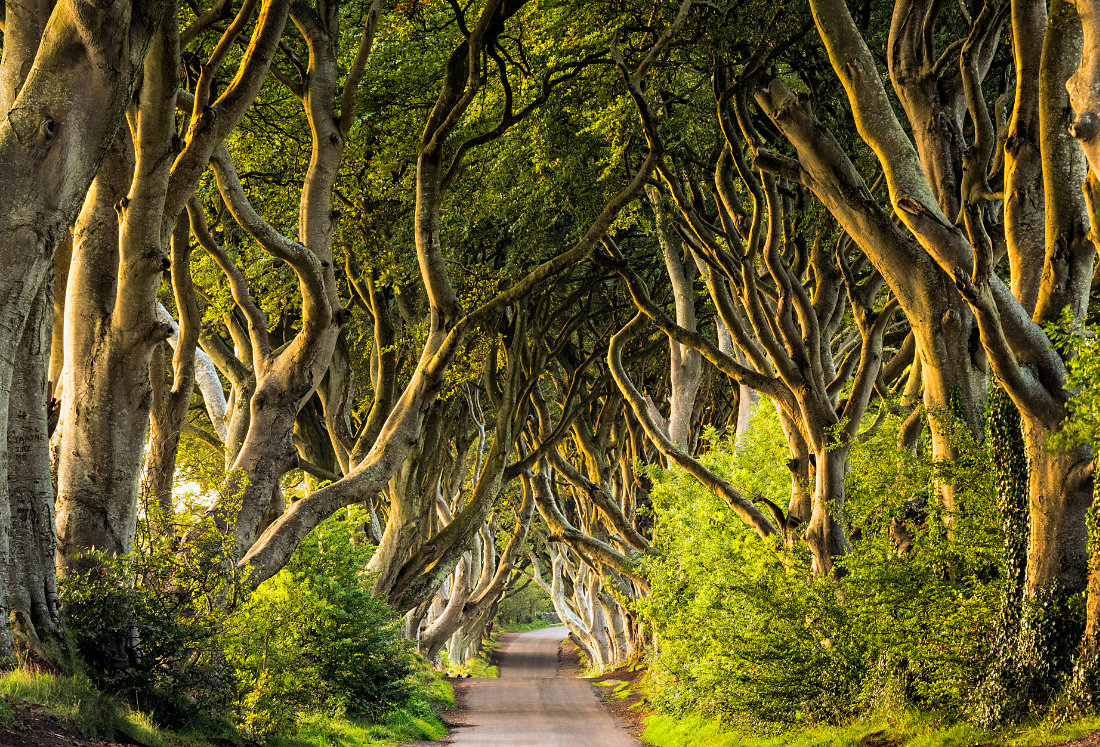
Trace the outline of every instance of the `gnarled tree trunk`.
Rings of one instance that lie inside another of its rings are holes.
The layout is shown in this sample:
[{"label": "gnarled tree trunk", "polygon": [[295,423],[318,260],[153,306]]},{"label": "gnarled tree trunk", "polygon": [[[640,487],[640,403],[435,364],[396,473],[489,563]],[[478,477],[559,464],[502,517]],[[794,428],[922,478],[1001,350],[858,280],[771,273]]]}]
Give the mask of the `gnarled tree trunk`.
[{"label": "gnarled tree trunk", "polygon": [[0,517],[11,529],[7,557],[7,603],[13,634],[19,646],[41,661],[56,661],[62,641],[55,564],[54,497],[48,443],[47,397],[52,315],[52,283],[45,281],[31,309],[16,361],[14,386],[11,393],[7,431],[10,470],[8,474],[10,517]]}]

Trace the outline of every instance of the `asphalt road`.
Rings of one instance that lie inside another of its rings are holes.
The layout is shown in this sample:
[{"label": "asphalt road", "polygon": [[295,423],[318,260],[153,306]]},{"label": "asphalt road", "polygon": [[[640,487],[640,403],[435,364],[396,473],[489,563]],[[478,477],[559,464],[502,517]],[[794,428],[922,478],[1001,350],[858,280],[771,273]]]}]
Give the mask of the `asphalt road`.
[{"label": "asphalt road", "polygon": [[600,707],[589,681],[576,678],[576,669],[560,666],[557,648],[568,632],[563,626],[501,637],[502,647],[498,651],[499,679],[469,679],[463,684],[466,689],[465,710],[461,717],[463,725],[452,732],[447,741],[456,746],[507,745],[511,747],[632,747],[642,744],[632,738],[626,728]]}]

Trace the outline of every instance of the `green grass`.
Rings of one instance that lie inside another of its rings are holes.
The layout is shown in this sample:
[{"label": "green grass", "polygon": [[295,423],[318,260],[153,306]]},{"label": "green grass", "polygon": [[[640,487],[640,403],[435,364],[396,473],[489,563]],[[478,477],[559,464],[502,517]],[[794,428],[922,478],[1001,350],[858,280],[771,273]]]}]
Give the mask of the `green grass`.
[{"label": "green grass", "polygon": [[[652,712],[645,717],[646,729],[641,737],[644,742],[659,747],[1028,747],[1042,747],[1084,736],[1100,729],[1100,714],[1061,724],[1054,724],[1040,720],[997,731],[984,730],[934,714],[912,710],[876,714],[849,725],[796,729],[768,734],[733,727],[703,716],[674,716]],[[623,699],[640,690],[645,697],[631,708],[647,708],[652,683],[646,675],[633,684],[621,680],[609,679],[594,683],[600,687],[613,688],[612,697]]]},{"label": "green grass", "polygon": [[476,659],[469,663],[469,672],[473,678],[499,678],[499,667],[489,664],[488,660],[480,656]]},{"label": "green grass", "polygon": [[153,747],[202,747],[210,744],[206,739],[217,738],[235,740],[235,732],[226,722],[210,718],[205,734],[175,733],[159,728],[148,715],[131,708],[116,697],[99,692],[87,678],[80,676],[63,676],[39,673],[20,668],[0,674],[0,724],[10,724],[14,715],[14,706],[21,701],[41,705],[46,713],[61,723],[91,738],[114,739],[126,737],[135,742]]},{"label": "green grass", "polygon": [[647,727],[641,738],[647,743],[661,747],[841,747],[861,745],[880,745],[884,747],[973,747],[977,745],[1007,747],[1037,747],[1076,738],[1100,729],[1100,717],[1093,717],[1055,727],[1039,723],[994,732],[983,730],[964,724],[949,724],[931,714],[907,712],[900,714],[875,717],[846,726],[821,727],[771,735],[759,735],[724,727],[718,721],[697,716],[676,717],[654,713],[646,718]]},{"label": "green grass", "polygon": [[451,709],[456,705],[452,685],[444,679],[441,673],[435,671],[425,662],[420,671],[418,686],[424,698],[435,711]]},{"label": "green grass", "polygon": [[310,713],[299,717],[297,734],[272,740],[267,743],[273,747],[377,747],[385,745],[398,745],[411,741],[439,739],[447,735],[447,729],[437,714],[441,710],[453,708],[455,704],[453,689],[440,673],[433,671],[425,664],[418,668],[418,687],[420,694],[404,707],[391,711],[379,722],[375,723],[341,714]]},{"label": "green grass", "polygon": [[633,692],[633,690],[628,682],[620,680],[609,679],[594,683],[600,687],[613,687],[612,696],[618,699],[624,699],[630,696]]},{"label": "green grass", "polygon": [[491,665],[488,660],[492,650],[496,648],[495,634],[492,639],[484,645],[476,657],[461,663],[450,662],[445,651],[441,655],[442,669],[450,677],[496,678],[500,677],[498,667]]},{"label": "green grass", "polygon": [[[209,716],[191,732],[171,732],[158,727],[149,716],[128,706],[117,697],[99,692],[87,678],[44,674],[18,669],[0,674],[0,727],[12,724],[17,702],[40,704],[46,714],[89,738],[112,739],[125,738],[148,747],[209,747],[212,739],[242,745],[246,743],[227,721]],[[453,690],[448,682],[425,667],[418,672],[420,694],[404,707],[390,712],[378,724],[340,714],[309,713],[299,716],[297,734],[273,739],[268,743],[279,747],[360,747],[394,745],[416,740],[436,740],[446,735],[447,729],[436,712],[454,706]]]},{"label": "green grass", "polygon": [[414,706],[393,711],[385,717],[381,723],[371,723],[345,716],[313,714],[303,717],[299,722],[299,732],[293,737],[286,737],[274,740],[269,743],[275,747],[330,747],[335,744],[344,747],[371,747],[385,745],[396,745],[415,740],[438,740],[447,734],[447,729],[437,716],[425,707]]}]

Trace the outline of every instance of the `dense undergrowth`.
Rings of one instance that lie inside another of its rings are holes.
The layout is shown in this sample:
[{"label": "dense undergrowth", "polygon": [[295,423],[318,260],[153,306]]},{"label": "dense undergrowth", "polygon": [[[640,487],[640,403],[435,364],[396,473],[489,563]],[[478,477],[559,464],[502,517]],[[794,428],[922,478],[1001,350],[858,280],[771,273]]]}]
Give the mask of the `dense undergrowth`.
[{"label": "dense undergrowth", "polygon": [[[84,675],[70,676],[50,674],[19,668],[0,675],[0,730],[19,725],[17,711],[33,704],[47,717],[89,738],[108,740],[126,740],[149,747],[203,747],[214,744],[252,745],[258,742],[227,719],[209,713],[195,714],[185,723],[173,728],[165,727],[155,715],[137,709],[117,696],[103,692]],[[422,739],[438,739],[447,732],[435,710],[454,707],[453,693],[447,682],[425,671],[421,696],[403,707],[395,708],[374,720],[321,710],[301,712],[293,734],[274,735],[263,741],[277,747],[325,747],[336,744],[352,747],[395,744]]]},{"label": "dense undergrowth", "polygon": [[626,701],[644,725],[641,741],[660,747],[976,747],[1044,747],[1093,733],[1100,728],[1100,716],[1092,716],[1061,723],[1056,719],[1034,717],[1014,726],[997,730],[983,729],[958,720],[948,714],[887,706],[844,724],[795,725],[748,728],[713,715],[687,713],[676,715],[652,710],[655,693],[654,680],[646,670],[640,676],[631,676],[630,681],[608,679],[595,684],[608,689],[604,697]]},{"label": "dense undergrowth", "polygon": [[[81,677],[71,680],[122,708],[114,731],[126,734],[127,719],[171,729],[180,734],[209,734],[213,724],[234,734],[237,742],[285,745],[365,744],[438,738],[446,732],[435,711],[454,705],[450,686],[413,651],[413,644],[400,634],[400,618],[370,591],[371,577],[364,569],[373,549],[362,540],[362,518],[353,511],[328,520],[302,542],[288,566],[246,598],[239,595],[244,579],[226,578],[224,540],[206,545],[189,566],[180,566],[171,547],[147,536],[137,552],[123,558],[99,558],[93,572],[66,579],[63,589],[63,607]],[[85,731],[109,737],[109,729],[60,712],[59,717]],[[67,678],[58,678],[49,688],[69,689]],[[201,526],[190,535],[202,541]]]},{"label": "dense undergrowth", "polygon": [[[839,562],[839,578],[814,578],[804,543],[760,542],[720,501],[679,470],[654,471],[655,550],[645,561],[652,594],[637,606],[659,644],[649,660],[651,701],[658,714],[650,729],[668,744],[848,744],[894,723],[903,724],[887,744],[970,744],[985,732],[974,731],[976,697],[987,669],[1001,600],[1003,542],[989,450],[960,432],[956,440],[959,457],[949,464],[933,464],[926,445],[915,454],[897,448],[899,422],[891,418],[853,449],[846,504],[839,512],[851,540],[851,552]],[[705,461],[744,493],[786,505],[791,491],[785,444],[772,406],[758,406],[746,440],[739,447],[713,436]],[[937,480],[955,484],[958,511],[947,516],[935,498]],[[712,730],[738,735],[727,742],[702,737],[680,742],[673,735]],[[1038,733],[1047,734],[1068,716],[1055,705]],[[784,741],[773,735],[804,734]]]}]

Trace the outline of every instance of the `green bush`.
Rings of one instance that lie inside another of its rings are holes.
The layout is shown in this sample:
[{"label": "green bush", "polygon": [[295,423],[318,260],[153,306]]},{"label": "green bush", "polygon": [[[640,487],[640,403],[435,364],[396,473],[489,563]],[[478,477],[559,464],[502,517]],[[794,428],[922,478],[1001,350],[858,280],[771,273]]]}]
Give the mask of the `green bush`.
[{"label": "green bush", "polygon": [[[725,505],[680,470],[654,471],[655,550],[645,561],[652,594],[639,603],[640,612],[654,628],[659,647],[651,662],[657,708],[673,714],[699,713],[754,727],[842,722],[886,705],[911,706],[960,715],[979,681],[999,603],[1002,542],[987,453],[960,433],[958,458],[950,468],[896,449],[898,421],[891,420],[866,442],[854,447],[844,519],[851,539],[851,554],[840,561],[841,580],[812,578],[806,546],[784,547],[778,538],[766,543],[747,530]],[[706,463],[749,496],[760,492],[783,506],[791,486],[779,470],[788,456],[772,407],[757,407],[752,428],[740,449],[712,437]],[[947,517],[932,499],[937,478],[957,484],[958,513]],[[893,521],[913,534],[913,549],[901,557],[889,536]]]},{"label": "green bush", "polygon": [[182,726],[203,712],[221,710],[231,699],[236,686],[233,674],[226,667],[218,636],[225,616],[224,606],[210,601],[225,591],[226,581],[216,558],[197,559],[185,570],[178,566],[171,546],[145,538],[134,552],[124,556],[88,555],[88,570],[65,577],[60,584],[63,617],[84,672],[99,689],[124,696],[125,700],[154,715],[163,725]]},{"label": "green bush", "polygon": [[370,593],[370,579],[364,570],[372,548],[360,543],[359,522],[343,518],[330,518],[305,539],[286,568],[258,589],[226,623],[225,656],[242,685],[236,707],[241,724],[256,737],[294,730],[299,713],[318,708],[375,719],[408,702],[416,690],[411,679],[415,663],[409,642],[400,635],[399,621],[387,605]]},{"label": "green bush", "polygon": [[388,606],[370,593],[371,579],[364,569],[373,549],[362,542],[362,516],[355,508],[323,523],[303,541],[286,567],[238,605],[242,584],[230,555],[232,532],[200,531],[189,535],[202,552],[180,553],[171,543],[142,540],[136,552],[120,557],[91,556],[87,573],[68,576],[61,587],[65,619],[87,674],[100,689],[124,696],[165,724],[182,725],[206,711],[233,712],[238,725],[257,739],[296,732],[301,721],[319,712],[381,722],[401,708],[419,718],[431,710],[417,694],[424,684],[413,680],[415,658],[410,643],[400,635],[399,620]]}]

